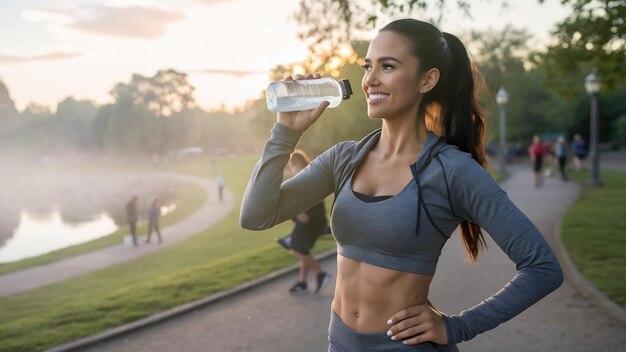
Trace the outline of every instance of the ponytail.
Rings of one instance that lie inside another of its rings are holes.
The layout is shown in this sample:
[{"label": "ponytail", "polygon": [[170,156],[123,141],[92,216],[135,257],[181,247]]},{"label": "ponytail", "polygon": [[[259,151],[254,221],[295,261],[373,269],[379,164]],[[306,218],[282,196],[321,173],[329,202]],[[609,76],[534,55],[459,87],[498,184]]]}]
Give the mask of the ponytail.
[{"label": "ponytail", "polygon": [[[444,49],[449,58],[448,69],[444,75],[439,104],[441,107],[440,118],[443,125],[445,141],[449,144],[455,145],[462,151],[470,153],[475,160],[483,167],[488,167],[485,153],[484,136],[485,131],[484,114],[481,110],[477,100],[475,82],[475,75],[479,75],[478,70],[474,69],[469,59],[466,48],[456,36],[448,33],[442,33],[445,40]],[[461,234],[470,262],[475,261],[481,248],[487,247],[480,226],[467,220],[463,220],[461,224]]]},{"label": "ponytail", "polygon": [[[405,36],[412,43],[411,52],[418,60],[420,75],[433,68],[437,68],[441,74],[436,86],[424,95],[419,113],[432,119],[434,126],[429,126],[431,130],[435,130],[443,136],[446,143],[457,146],[460,150],[471,154],[473,159],[486,168],[487,164],[484,140],[486,115],[479,106],[476,82],[482,82],[479,71],[471,64],[465,45],[455,36],[448,33],[442,33],[435,27],[428,23],[411,19],[404,19],[389,23],[381,31],[391,31]],[[461,224],[462,237],[470,262],[475,261],[481,248],[487,247],[480,226],[465,219]]]}]

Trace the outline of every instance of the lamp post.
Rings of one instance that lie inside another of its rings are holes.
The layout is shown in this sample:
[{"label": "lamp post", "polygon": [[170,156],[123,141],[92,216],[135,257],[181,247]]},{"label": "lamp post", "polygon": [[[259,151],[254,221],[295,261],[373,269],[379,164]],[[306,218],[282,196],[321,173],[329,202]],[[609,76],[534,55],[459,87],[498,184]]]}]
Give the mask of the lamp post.
[{"label": "lamp post", "polygon": [[500,116],[499,123],[500,136],[499,157],[499,176],[502,178],[506,177],[507,174],[506,165],[507,152],[506,147],[506,105],[508,102],[508,95],[504,88],[501,86],[496,95],[496,101],[499,107]]},{"label": "lamp post", "polygon": [[599,171],[598,135],[598,96],[600,89],[600,80],[593,71],[585,79],[585,88],[588,94],[591,98],[591,103],[590,134],[590,158],[592,162],[591,173],[591,179],[589,183],[594,186],[600,186],[604,183],[600,180]]}]

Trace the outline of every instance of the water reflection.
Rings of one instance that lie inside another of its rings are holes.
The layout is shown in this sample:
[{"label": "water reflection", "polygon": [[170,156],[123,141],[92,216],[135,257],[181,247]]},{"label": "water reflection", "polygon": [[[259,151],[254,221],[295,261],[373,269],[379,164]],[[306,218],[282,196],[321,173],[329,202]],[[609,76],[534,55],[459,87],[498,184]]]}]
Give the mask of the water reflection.
[{"label": "water reflection", "polygon": [[[125,212],[125,204],[133,194],[139,197],[138,207],[140,221],[146,217],[149,203],[152,198],[158,196],[165,206],[163,214],[174,209],[176,201],[176,183],[171,177],[116,172],[74,171],[57,171],[50,169],[27,170],[14,168],[0,169],[0,182],[3,186],[3,199],[0,203],[0,249],[3,258],[16,258],[18,254],[13,254],[13,242],[22,243],[18,232],[27,223],[40,224],[40,236],[47,236],[45,240],[33,239],[23,242],[33,247],[33,253],[41,254],[49,251],[41,252],[39,242],[45,243],[49,241],[57,243],[53,249],[63,248],[74,243],[67,229],[79,226],[94,226],[108,230],[95,230],[88,236],[84,235],[82,243],[111,232],[118,228],[126,225]],[[53,225],[57,220],[64,225]],[[0,262],[8,260],[2,258]]]},{"label": "water reflection", "polygon": [[86,242],[98,238],[116,231],[118,227],[110,216],[105,213],[101,213],[90,221],[78,223],[68,223],[62,217],[60,211],[56,210],[45,215],[21,211],[19,223],[12,236],[0,250],[0,263],[9,262],[46,253],[69,246]]}]

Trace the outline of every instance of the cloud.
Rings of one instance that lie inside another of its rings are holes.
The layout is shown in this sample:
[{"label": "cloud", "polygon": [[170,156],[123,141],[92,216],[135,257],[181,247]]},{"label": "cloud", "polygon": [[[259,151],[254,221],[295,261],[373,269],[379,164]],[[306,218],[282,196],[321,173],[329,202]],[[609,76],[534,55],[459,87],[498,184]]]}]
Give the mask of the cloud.
[{"label": "cloud", "polygon": [[56,9],[28,9],[24,15],[32,20],[47,21],[53,21],[69,28],[83,32],[104,36],[135,38],[146,39],[154,39],[163,36],[167,27],[173,23],[181,20],[186,17],[183,12],[172,10],[166,10],[153,7],[134,6],[130,7],[102,6]]},{"label": "cloud", "polygon": [[204,69],[200,70],[189,71],[189,73],[201,73],[211,75],[225,75],[239,78],[241,77],[262,74],[267,72],[257,71],[238,70],[216,69]]},{"label": "cloud", "polygon": [[0,64],[17,64],[33,62],[52,61],[68,59],[80,56],[82,55],[82,53],[70,52],[52,52],[44,54],[29,56],[24,56],[4,55],[0,54]]},{"label": "cloud", "polygon": [[207,5],[211,5],[217,3],[223,2],[226,0],[196,0],[196,1]]}]

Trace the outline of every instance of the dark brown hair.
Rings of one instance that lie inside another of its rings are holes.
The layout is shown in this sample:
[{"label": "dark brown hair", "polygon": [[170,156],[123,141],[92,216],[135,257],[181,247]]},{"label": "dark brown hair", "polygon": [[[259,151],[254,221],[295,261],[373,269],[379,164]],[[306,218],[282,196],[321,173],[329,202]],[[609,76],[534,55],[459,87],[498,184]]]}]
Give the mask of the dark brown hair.
[{"label": "dark brown hair", "polygon": [[[402,19],[390,23],[379,31],[390,31],[404,36],[410,43],[411,54],[417,58],[420,76],[433,68],[438,68],[441,77],[435,87],[424,95],[420,110],[420,114],[433,119],[437,125],[430,129],[437,129],[444,138],[445,142],[456,146],[462,151],[469,153],[483,167],[487,166],[484,141],[486,115],[480,108],[477,97],[478,91],[476,83],[477,78],[480,74],[471,62],[464,44],[455,35],[440,32],[436,27],[429,23],[413,19]],[[476,261],[479,250],[486,245],[480,226],[465,219],[461,224],[462,236],[470,262]]]}]

